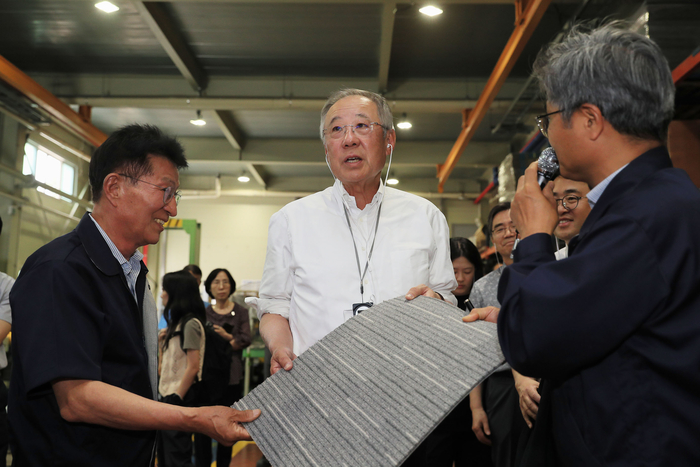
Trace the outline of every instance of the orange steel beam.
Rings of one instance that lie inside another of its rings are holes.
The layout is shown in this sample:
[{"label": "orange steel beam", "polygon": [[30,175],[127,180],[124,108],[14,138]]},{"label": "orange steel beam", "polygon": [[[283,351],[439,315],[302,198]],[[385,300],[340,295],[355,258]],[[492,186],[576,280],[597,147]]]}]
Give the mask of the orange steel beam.
[{"label": "orange steel beam", "polygon": [[682,62],[673,70],[672,75],[673,80],[676,85],[687,77],[700,63],[700,48],[699,48]]},{"label": "orange steel beam", "polygon": [[95,147],[99,146],[107,139],[106,135],[63,102],[0,55],[0,78],[39,106],[55,119],[77,135]]},{"label": "orange steel beam", "polygon": [[446,182],[464,150],[471,139],[513,67],[552,0],[531,0],[527,5],[500,57],[489,79],[474,108],[469,114],[469,119],[457,139],[444,164],[438,165],[438,191],[442,193]]}]

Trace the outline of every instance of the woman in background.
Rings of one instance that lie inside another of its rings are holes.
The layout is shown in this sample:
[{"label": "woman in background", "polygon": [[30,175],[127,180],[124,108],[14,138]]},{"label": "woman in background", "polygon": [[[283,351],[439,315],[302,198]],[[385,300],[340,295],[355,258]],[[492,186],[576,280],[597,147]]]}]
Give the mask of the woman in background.
[{"label": "woman in background", "polygon": [[[192,386],[201,374],[203,352],[205,343],[204,336],[205,309],[200,297],[197,281],[190,273],[182,271],[165,274],[163,278],[163,291],[161,296],[164,306],[164,315],[167,323],[162,344],[162,362],[159,389],[163,402],[181,406],[193,406]],[[178,431],[160,431],[161,441],[160,459],[163,467],[192,467],[192,434]]]},{"label": "woman in background", "polygon": [[[491,467],[490,448],[479,442],[472,430],[472,419],[468,396],[457,405],[426,439],[425,443],[425,467],[478,467]],[[466,311],[466,303],[474,282],[483,276],[483,267],[478,249],[470,240],[460,237],[450,238],[450,249],[453,268],[458,286],[453,292],[457,299],[459,308]]]},{"label": "woman in background", "polygon": [[[230,406],[242,397],[242,350],[250,345],[251,337],[248,310],[244,307],[228,299],[235,292],[236,286],[235,281],[227,269],[218,268],[212,271],[208,276],[205,282],[205,289],[208,294],[215,302],[206,308],[206,317],[207,323],[212,325],[215,332],[229,343],[233,349],[229,383],[224,392],[221,400],[215,401],[215,405]],[[212,439],[204,435],[195,433],[195,443],[196,461],[198,467],[210,467],[212,462]],[[231,463],[232,448],[218,444],[216,458],[217,466],[226,467]]]},{"label": "woman in background", "polygon": [[474,283],[483,276],[483,266],[479,252],[477,248],[470,240],[460,237],[454,237],[450,239],[450,250],[453,269],[458,286],[453,292],[457,299],[459,308],[466,311],[466,299],[468,298]]}]

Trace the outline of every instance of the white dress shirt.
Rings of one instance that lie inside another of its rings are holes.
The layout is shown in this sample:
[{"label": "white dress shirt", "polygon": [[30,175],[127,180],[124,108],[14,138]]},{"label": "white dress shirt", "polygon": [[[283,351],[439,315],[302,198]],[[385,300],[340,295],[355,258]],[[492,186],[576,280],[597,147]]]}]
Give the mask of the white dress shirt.
[{"label": "white dress shirt", "polygon": [[[425,284],[454,304],[456,300],[451,293],[457,286],[450,257],[448,225],[444,216],[434,204],[420,197],[388,187],[381,186],[371,203],[362,210],[357,208],[354,197],[348,195],[341,182],[336,180],[335,184],[323,191],[288,204],[272,216],[270,222],[266,260],[258,298],[249,298],[245,301],[257,308],[259,317],[267,313],[278,314],[288,319],[294,342],[294,352],[297,356],[352,316],[352,304],[364,302],[377,303],[403,295],[413,286]],[[374,248],[363,284],[365,293],[360,295],[360,277],[352,239],[343,208],[345,202],[355,240],[361,269],[364,271],[374,235],[378,209],[383,200]]]}]

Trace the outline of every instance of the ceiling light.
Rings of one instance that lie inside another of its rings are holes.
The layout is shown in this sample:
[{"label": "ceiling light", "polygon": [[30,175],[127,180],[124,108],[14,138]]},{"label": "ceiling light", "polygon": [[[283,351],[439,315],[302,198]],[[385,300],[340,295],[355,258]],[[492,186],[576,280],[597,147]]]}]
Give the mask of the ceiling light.
[{"label": "ceiling light", "polygon": [[206,121],[201,117],[201,111],[199,110],[197,110],[197,118],[192,120],[190,120],[190,123],[196,126],[202,126],[206,125]]},{"label": "ceiling light", "polygon": [[434,6],[430,5],[418,9],[420,10],[418,11],[428,16],[435,16],[439,15],[443,13],[443,10]]},{"label": "ceiling light", "polygon": [[103,1],[96,4],[95,3],[95,7],[107,13],[111,13],[115,12],[119,10],[119,9],[120,8],[113,4],[108,1]]},{"label": "ceiling light", "polygon": [[246,183],[250,181],[250,179],[246,174],[244,171],[237,179],[239,182]]},{"label": "ceiling light", "polygon": [[389,185],[397,185],[399,182],[398,177],[397,179],[395,173],[393,173],[389,175],[389,177],[386,182]]},{"label": "ceiling light", "polygon": [[408,121],[406,112],[404,113],[401,120],[397,125],[398,128],[403,130],[410,129],[413,125]]}]

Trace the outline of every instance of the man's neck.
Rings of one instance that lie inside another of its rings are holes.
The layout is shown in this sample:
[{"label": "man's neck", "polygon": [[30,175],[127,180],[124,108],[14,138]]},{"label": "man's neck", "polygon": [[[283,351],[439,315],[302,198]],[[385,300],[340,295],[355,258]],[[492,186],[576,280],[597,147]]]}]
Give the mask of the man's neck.
[{"label": "man's neck", "polygon": [[608,139],[609,144],[603,144],[595,159],[594,172],[586,183],[592,188],[598,185],[610,175],[631,162],[642,154],[657,147],[662,146],[661,142],[653,140],[638,140],[625,135],[617,134],[615,138]]},{"label": "man's neck", "polygon": [[367,205],[371,203],[378,190],[380,185],[379,177],[378,175],[377,179],[367,183],[361,183],[355,184],[343,183],[343,186],[348,194],[354,198],[357,206],[362,211]]},{"label": "man's neck", "polygon": [[93,218],[100,226],[124,257],[128,260],[132,257],[135,252],[137,247],[121,238],[115,233],[118,231],[110,220],[110,216],[105,215],[100,205],[96,204],[91,214]]}]

